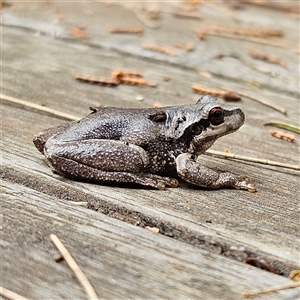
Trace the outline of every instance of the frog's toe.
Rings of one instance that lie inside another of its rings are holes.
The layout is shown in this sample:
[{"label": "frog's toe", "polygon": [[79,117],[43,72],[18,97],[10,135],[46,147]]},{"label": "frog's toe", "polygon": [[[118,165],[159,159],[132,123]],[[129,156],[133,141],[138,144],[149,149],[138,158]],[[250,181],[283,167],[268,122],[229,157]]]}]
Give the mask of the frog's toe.
[{"label": "frog's toe", "polygon": [[178,180],[174,178],[164,177],[162,178],[157,180],[157,184],[156,185],[158,189],[163,190],[167,187],[165,186],[172,187],[177,187],[179,185]]},{"label": "frog's toe", "polygon": [[237,189],[241,189],[248,190],[250,192],[256,192],[257,190],[257,189],[251,178],[247,177],[240,177],[237,181],[235,185],[236,190]]},{"label": "frog's toe", "polygon": [[174,178],[166,178],[167,182],[166,180],[166,185],[170,186],[171,187],[177,187],[179,184],[178,180]]}]

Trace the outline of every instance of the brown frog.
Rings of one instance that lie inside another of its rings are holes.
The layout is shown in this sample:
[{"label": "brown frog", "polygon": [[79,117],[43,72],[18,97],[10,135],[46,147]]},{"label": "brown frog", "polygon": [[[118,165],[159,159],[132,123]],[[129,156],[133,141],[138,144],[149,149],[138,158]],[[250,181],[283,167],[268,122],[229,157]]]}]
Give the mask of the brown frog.
[{"label": "brown frog", "polygon": [[238,189],[245,189],[252,192],[257,190],[249,178],[235,175],[229,172],[219,173],[203,166],[196,162],[198,156],[202,154],[220,137],[233,132],[243,125],[245,117],[241,109],[230,105],[219,103],[215,97],[209,96],[202,96],[195,105],[187,105],[159,108],[133,109],[109,107],[97,109],[92,109],[92,113],[80,120],[64,124],[38,133],[34,138],[34,143],[38,150],[44,154],[52,168],[61,175],[85,181],[98,182],[114,182],[135,183],[156,188],[163,189],[167,186],[174,187],[178,186],[178,176],[187,182],[199,186],[209,188],[234,187]]}]

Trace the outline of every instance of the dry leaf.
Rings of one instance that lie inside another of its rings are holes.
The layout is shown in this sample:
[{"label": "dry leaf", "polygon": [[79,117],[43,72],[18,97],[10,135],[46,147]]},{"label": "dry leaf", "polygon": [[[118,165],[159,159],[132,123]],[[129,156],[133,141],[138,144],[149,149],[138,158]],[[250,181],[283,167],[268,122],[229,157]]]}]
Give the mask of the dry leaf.
[{"label": "dry leaf", "polygon": [[86,32],[86,30],[77,26],[75,26],[70,29],[70,34],[75,37],[79,39],[89,39],[90,37]]},{"label": "dry leaf", "polygon": [[295,140],[295,136],[293,134],[289,134],[282,131],[274,130],[270,130],[270,132],[272,135],[273,136],[280,139],[290,142],[294,142]]}]

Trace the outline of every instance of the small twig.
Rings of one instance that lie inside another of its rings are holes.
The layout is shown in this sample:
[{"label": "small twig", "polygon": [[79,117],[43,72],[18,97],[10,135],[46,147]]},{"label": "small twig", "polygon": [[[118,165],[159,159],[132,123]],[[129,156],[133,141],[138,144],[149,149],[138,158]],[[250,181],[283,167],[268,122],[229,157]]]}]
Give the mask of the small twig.
[{"label": "small twig", "polygon": [[241,91],[237,91],[238,94],[242,96],[250,99],[260,103],[271,108],[280,112],[286,115],[287,114],[287,110],[286,109],[271,103],[264,99],[253,96]]},{"label": "small twig", "polygon": [[0,295],[8,299],[13,300],[28,300],[27,298],[23,297],[18,294],[7,289],[1,286],[0,287]]},{"label": "small twig", "polygon": [[263,164],[281,167],[290,169],[299,170],[300,170],[300,166],[299,165],[295,165],[278,162],[264,159],[261,159],[250,157],[245,156],[237,155],[231,153],[227,153],[219,151],[211,150],[207,150],[205,153],[205,154],[210,155],[212,155],[235,159],[240,160],[246,161]]},{"label": "small twig", "polygon": [[30,109],[37,110],[43,112],[52,116],[55,116],[61,118],[65,120],[78,120],[81,118],[65,113],[52,109],[33,103],[23,100],[15,98],[2,94],[1,93],[0,98],[3,100],[7,102],[19,105],[22,107],[28,108]]},{"label": "small twig", "polygon": [[196,33],[199,39],[202,40],[206,38],[206,36],[215,36],[227,39],[232,39],[244,41],[259,44],[266,45],[278,48],[287,48],[287,46],[281,43],[275,42],[268,40],[258,38],[247,36],[238,36],[229,34],[221,33],[209,32],[201,31],[197,32],[196,30]]},{"label": "small twig", "polygon": [[231,27],[227,27],[215,25],[210,25],[212,26],[206,26],[201,30],[210,33],[227,34],[240,36],[249,37],[269,38],[270,37],[281,37],[284,35],[283,34],[282,30],[278,29],[268,28],[264,29],[254,28],[249,28]]},{"label": "small twig", "polygon": [[287,130],[295,133],[300,134],[300,127],[298,126],[286,123],[277,121],[270,121],[272,122],[267,122],[262,125],[267,126],[272,126]]},{"label": "small twig", "polygon": [[244,293],[243,296],[247,298],[253,296],[255,296],[261,294],[265,294],[282,290],[294,288],[300,287],[300,282],[293,282],[293,283],[267,288],[263,290],[252,291]]},{"label": "small twig", "polygon": [[202,94],[209,94],[217,97],[221,97],[226,101],[240,101],[241,99],[241,97],[236,93],[227,89],[226,90],[218,89],[212,89],[207,87],[200,84],[192,84],[191,88],[192,86],[193,91]]},{"label": "small twig", "polygon": [[253,51],[253,50],[249,52],[249,54],[252,58],[264,61],[269,63],[276,64],[277,64],[285,68],[287,67],[287,62],[281,60],[274,56],[267,55],[259,52],[257,51]]},{"label": "small twig", "polygon": [[92,286],[71,255],[59,239],[55,234],[51,234],[50,237],[53,242],[58,249],[59,250],[71,269],[72,269],[76,276],[78,280],[84,288],[90,299],[98,299],[98,297],[94,290]]},{"label": "small twig", "polygon": [[120,82],[115,80],[109,79],[108,79],[100,77],[96,77],[88,75],[78,75],[78,74],[73,76],[74,78],[75,79],[82,82],[94,84],[98,84],[100,85],[114,87],[118,85],[119,83]]},{"label": "small twig", "polygon": [[139,34],[139,35],[143,34],[144,31],[143,28],[136,26],[132,27],[114,27],[110,28],[109,32],[111,33],[134,34]]},{"label": "small twig", "polygon": [[180,18],[184,18],[195,19],[200,20],[204,18],[197,12],[192,12],[180,10],[177,10],[172,13],[174,17]]},{"label": "small twig", "polygon": [[160,44],[150,43],[143,43],[142,46],[142,48],[149,50],[158,52],[172,56],[176,56],[177,54],[176,50],[173,49],[169,47],[158,45]]},{"label": "small twig", "polygon": [[[275,2],[277,1],[265,1],[249,0],[245,0],[242,2],[249,4],[267,8],[272,8],[270,9],[278,10],[290,13],[298,13],[299,15],[299,6],[295,6],[286,4],[284,5],[277,3]],[[280,2],[279,0],[278,2]]]}]

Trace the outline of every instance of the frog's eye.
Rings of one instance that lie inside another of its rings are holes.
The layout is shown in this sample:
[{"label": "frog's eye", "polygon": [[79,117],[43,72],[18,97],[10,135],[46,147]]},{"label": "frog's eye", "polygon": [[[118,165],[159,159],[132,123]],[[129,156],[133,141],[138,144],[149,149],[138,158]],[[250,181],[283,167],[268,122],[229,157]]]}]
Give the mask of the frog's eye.
[{"label": "frog's eye", "polygon": [[209,119],[212,125],[220,125],[224,120],[224,112],[222,108],[220,107],[214,107],[216,108],[212,108],[209,113]]}]

